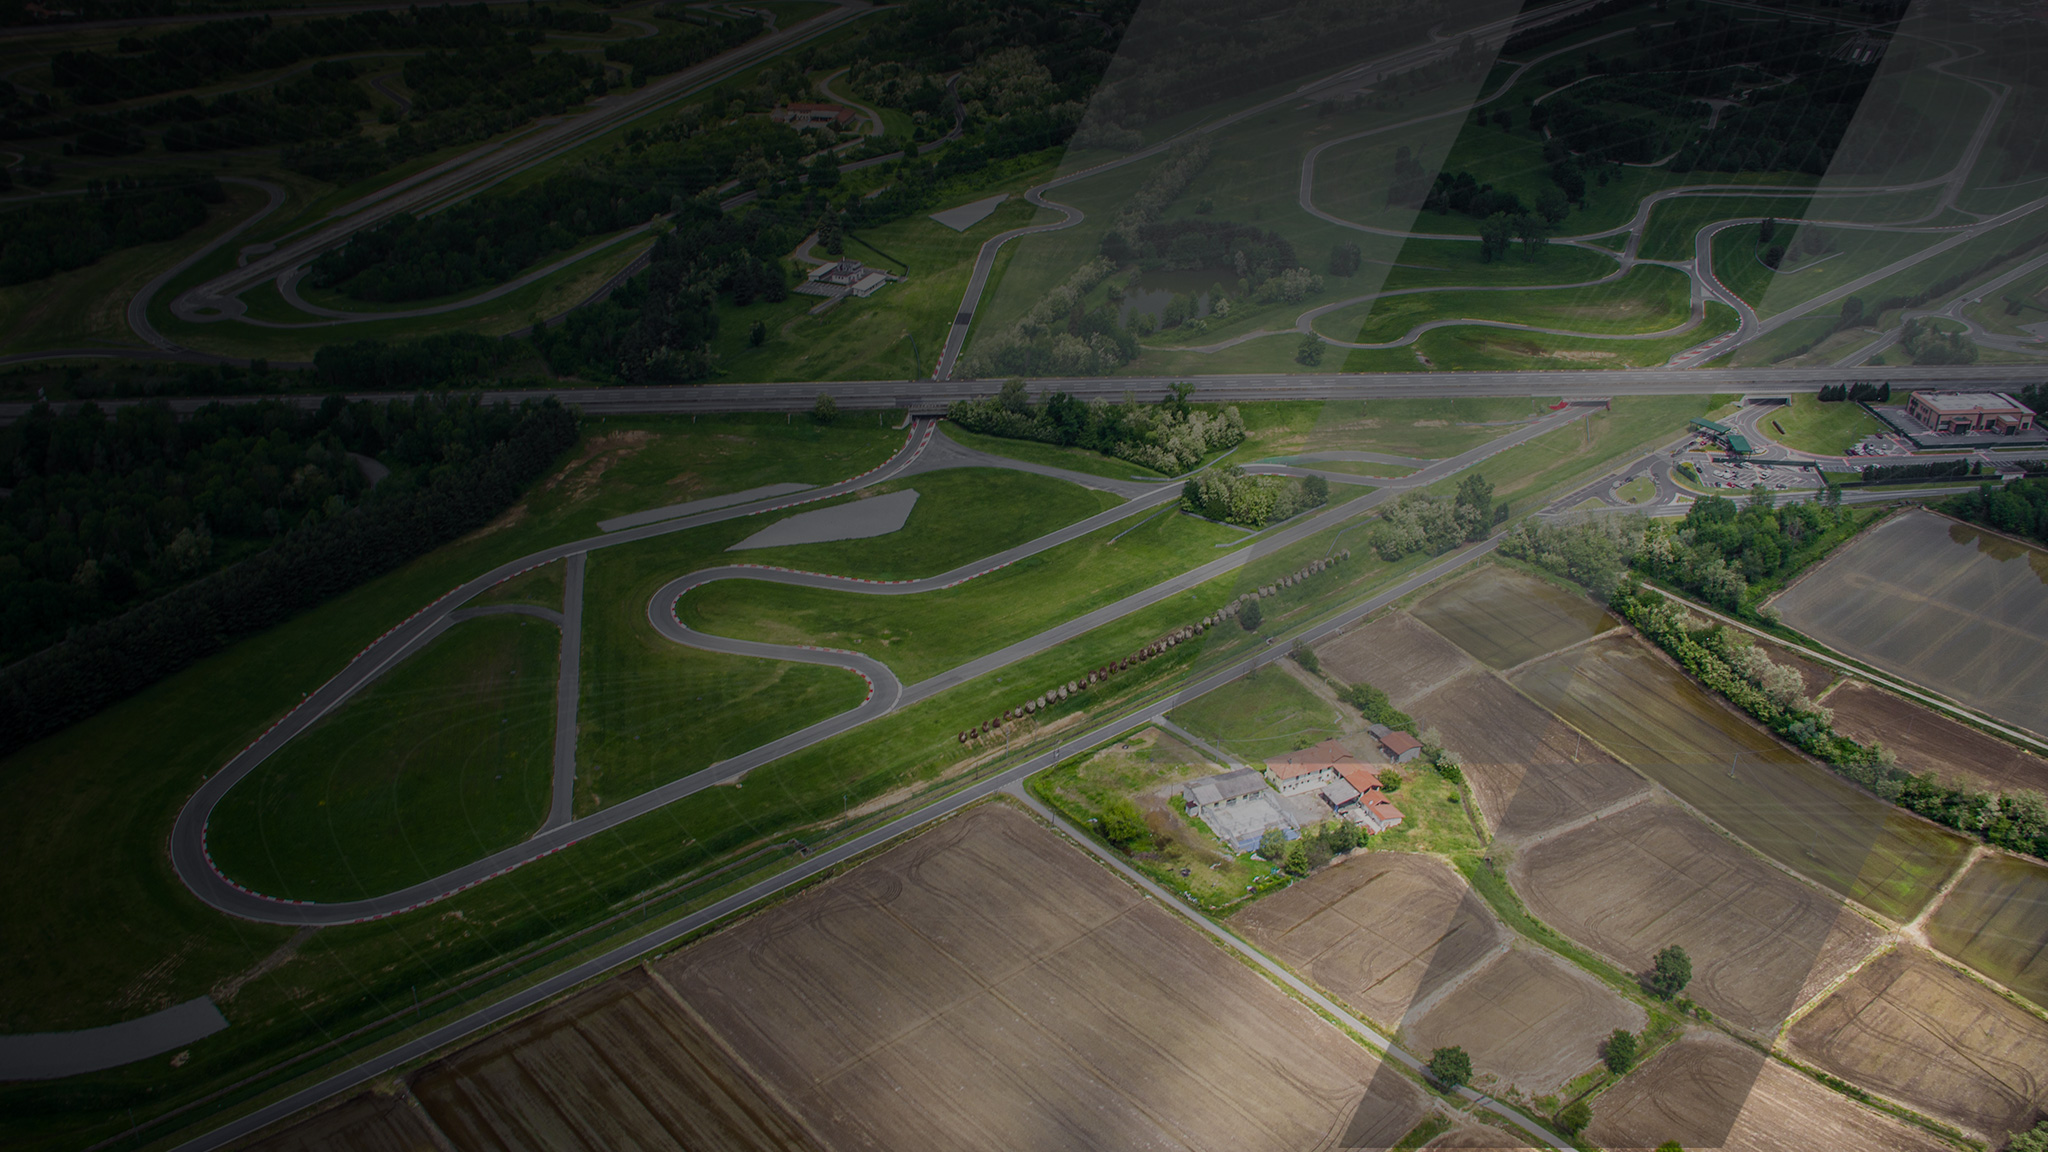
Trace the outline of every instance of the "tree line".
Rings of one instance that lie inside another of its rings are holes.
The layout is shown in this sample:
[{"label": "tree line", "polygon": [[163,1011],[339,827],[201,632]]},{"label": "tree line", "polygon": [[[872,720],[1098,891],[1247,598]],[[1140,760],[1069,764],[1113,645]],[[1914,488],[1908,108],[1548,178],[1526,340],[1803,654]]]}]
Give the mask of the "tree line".
[{"label": "tree line", "polygon": [[1486,539],[1496,524],[1506,521],[1509,505],[1494,500],[1494,487],[1477,471],[1461,480],[1454,498],[1445,500],[1420,491],[1408,492],[1385,510],[1368,534],[1368,542],[1383,560],[1391,562],[1417,552],[1440,556],[1463,543]]},{"label": "tree line", "polygon": [[198,173],[143,177],[125,177],[88,184],[85,196],[38,200],[0,214],[0,284],[18,284],[87,265],[118,249],[177,238],[206,220],[209,205],[223,202],[226,194],[216,178]]},{"label": "tree line", "polygon": [[1961,519],[1983,524],[2015,536],[2031,537],[2048,545],[2048,479],[2029,478],[2013,481],[2001,486],[1985,483],[1972,493],[1951,498],[1942,505],[1942,510]]},{"label": "tree line", "polygon": [[1084,401],[1060,392],[1051,393],[1042,405],[1031,404],[1024,381],[1013,378],[996,396],[955,402],[948,410],[948,419],[973,432],[1084,448],[1173,475],[1192,469],[1211,452],[1237,445],[1246,436],[1242,419],[1234,405],[1215,412],[1198,409],[1189,402],[1195,386],[1185,382],[1173,384],[1168,396],[1155,404],[1140,404],[1133,396],[1121,403]]},{"label": "tree line", "polygon": [[331,397],[305,426],[329,432],[341,442],[378,440],[395,460],[417,462],[356,505],[303,518],[266,548],[109,618],[73,630],[61,641],[0,670],[0,755],[73,724],[245,636],[269,627],[476,528],[499,515],[578,438],[577,416],[552,400],[486,408],[472,399],[397,401],[381,406]]}]

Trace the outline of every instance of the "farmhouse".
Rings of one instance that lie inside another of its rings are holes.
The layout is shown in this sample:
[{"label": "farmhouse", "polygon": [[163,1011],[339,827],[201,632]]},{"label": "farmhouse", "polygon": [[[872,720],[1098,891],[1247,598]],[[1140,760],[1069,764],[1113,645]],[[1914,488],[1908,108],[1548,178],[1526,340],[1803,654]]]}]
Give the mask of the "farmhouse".
[{"label": "farmhouse", "polygon": [[1422,745],[1416,738],[1404,731],[1391,729],[1385,725],[1375,724],[1367,729],[1368,734],[1373,737],[1392,763],[1398,764],[1410,762],[1422,752]]},{"label": "farmhouse", "polygon": [[789,125],[798,129],[816,128],[839,129],[851,122],[855,114],[851,109],[839,105],[818,103],[789,103],[774,110],[769,114],[772,121]]},{"label": "farmhouse", "polygon": [[1232,771],[1191,781],[1184,785],[1182,795],[1188,814],[1203,821],[1217,837],[1239,851],[1252,851],[1269,829],[1280,829],[1290,840],[1298,837],[1297,825],[1286,813],[1260,773],[1250,768]]},{"label": "farmhouse", "polygon": [[1183,797],[1192,813],[1206,820],[1221,810],[1237,806],[1266,791],[1266,783],[1259,773],[1248,768],[1229,772],[1192,781],[1184,786]]},{"label": "farmhouse", "polygon": [[1914,393],[1908,402],[1908,414],[1932,431],[1943,434],[1986,433],[1997,435],[2015,435],[2033,428],[2034,413],[2007,394],[1984,392],[1925,391]]},{"label": "farmhouse", "polygon": [[1276,789],[1283,795],[1310,793],[1340,779],[1340,766],[1347,764],[1362,765],[1343,744],[1333,737],[1316,745],[1267,762],[1266,770]]},{"label": "farmhouse", "polygon": [[[1374,832],[1382,832],[1403,822],[1404,814],[1387,799],[1378,776],[1362,766],[1346,765],[1340,771],[1340,781],[1353,798],[1345,804],[1332,804],[1333,809],[1341,816]],[[1330,800],[1329,790],[1325,789],[1325,799]]]}]

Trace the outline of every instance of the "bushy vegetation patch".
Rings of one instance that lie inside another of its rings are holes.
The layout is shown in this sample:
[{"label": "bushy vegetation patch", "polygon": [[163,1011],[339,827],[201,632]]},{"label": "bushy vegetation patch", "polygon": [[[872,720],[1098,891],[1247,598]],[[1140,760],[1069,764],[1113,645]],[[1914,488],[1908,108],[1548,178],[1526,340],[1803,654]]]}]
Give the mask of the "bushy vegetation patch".
[{"label": "bushy vegetation patch", "polygon": [[1174,384],[1171,396],[1155,404],[1087,402],[1056,391],[1041,405],[1032,404],[1022,379],[1007,381],[998,396],[954,402],[947,418],[976,433],[1087,448],[1172,475],[1190,470],[1210,452],[1238,445],[1245,437],[1244,423],[1235,406],[1227,406],[1219,412],[1197,409],[1188,402],[1195,386],[1187,383]]},{"label": "bushy vegetation patch", "polygon": [[1204,471],[1186,481],[1181,502],[1188,511],[1213,519],[1257,528],[1286,519],[1328,502],[1329,482],[1320,476],[1296,477],[1248,474],[1233,464]]}]

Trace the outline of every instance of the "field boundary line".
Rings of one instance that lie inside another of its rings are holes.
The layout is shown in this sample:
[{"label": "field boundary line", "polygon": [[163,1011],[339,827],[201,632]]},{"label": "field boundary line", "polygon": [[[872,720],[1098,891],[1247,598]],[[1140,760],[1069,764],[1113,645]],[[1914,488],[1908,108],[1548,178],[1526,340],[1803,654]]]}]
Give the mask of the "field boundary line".
[{"label": "field boundary line", "polygon": [[[1397,1062],[1416,1075],[1423,1074],[1424,1063],[1333,1000],[1289,972],[1282,965],[1172,894],[1080,833],[1072,825],[1017,784],[1002,789],[1086,853],[1225,948],[1247,962],[1280,990],[1306,1001],[1311,1008],[1353,1032],[1384,1059]],[[1491,1108],[1555,1152],[1571,1152],[1572,1147],[1509,1104],[1465,1086],[1454,1094],[1468,1104]]]},{"label": "field boundary line", "polygon": [[1638,581],[1638,586],[1667,597],[1707,617],[1785,647],[1798,647],[1800,653],[1872,683],[1876,687],[1914,700],[1972,726],[1989,730],[2009,741],[2030,746],[2027,750],[2048,755],[2048,742],[1978,714],[1964,706],[1930,694],[1932,690],[1894,679],[1890,675],[1820,652],[1812,647],[1813,641],[1803,633],[1792,630],[1801,642],[1796,644],[1699,604],[1687,597],[1645,581]]},{"label": "field boundary line", "polygon": [[1805,1002],[1797,1006],[1781,1023],[1771,1043],[1771,1049],[1774,1054],[1780,1046],[1788,1042],[1791,1030],[1862,971],[1877,960],[1896,952],[1902,944],[1910,945],[1916,943],[1901,930],[1888,933],[1866,954],[1837,977],[1827,983]]}]

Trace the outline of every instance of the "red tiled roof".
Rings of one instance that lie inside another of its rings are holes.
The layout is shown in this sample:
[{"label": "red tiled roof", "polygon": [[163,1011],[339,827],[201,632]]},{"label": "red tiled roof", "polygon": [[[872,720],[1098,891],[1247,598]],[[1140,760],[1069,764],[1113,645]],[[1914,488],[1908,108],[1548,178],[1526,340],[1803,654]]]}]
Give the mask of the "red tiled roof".
[{"label": "red tiled roof", "polygon": [[1368,794],[1361,801],[1375,818],[1383,824],[1398,820],[1404,819],[1404,814],[1382,795]]},{"label": "red tiled roof", "polygon": [[1394,730],[1379,738],[1379,742],[1388,753],[1397,757],[1422,747],[1421,743],[1413,736],[1404,731]]},{"label": "red tiled roof", "polygon": [[1377,775],[1361,764],[1338,765],[1340,776],[1363,795],[1371,796],[1381,788],[1381,783]]},{"label": "red tiled roof", "polygon": [[1285,780],[1334,768],[1341,773],[1343,765],[1362,763],[1341,743],[1333,737],[1307,749],[1302,749],[1268,761],[1267,768],[1278,779]]}]

